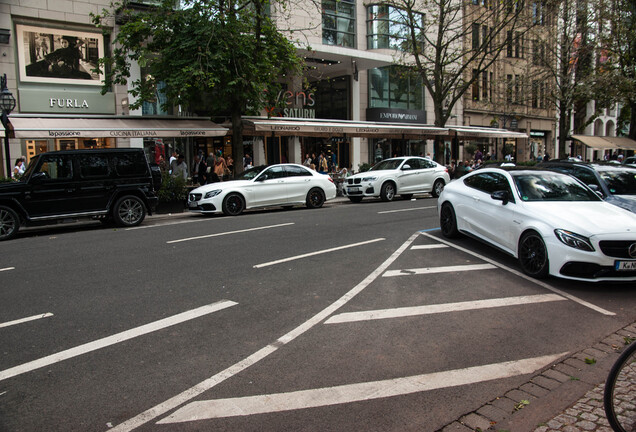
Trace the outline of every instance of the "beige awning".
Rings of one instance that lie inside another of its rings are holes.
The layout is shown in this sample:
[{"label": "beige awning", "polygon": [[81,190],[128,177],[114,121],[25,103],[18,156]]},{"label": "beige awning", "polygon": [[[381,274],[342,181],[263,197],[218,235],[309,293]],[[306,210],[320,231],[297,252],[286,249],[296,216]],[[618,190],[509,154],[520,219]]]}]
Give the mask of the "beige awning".
[{"label": "beige awning", "polygon": [[480,127],[467,126],[463,127],[456,127],[450,126],[449,128],[451,135],[457,134],[458,137],[473,138],[529,138],[526,133],[510,131],[511,130]]},{"label": "beige awning", "polygon": [[614,149],[618,148],[618,147],[603,137],[598,136],[578,135],[572,135],[572,138],[581,142],[585,145],[593,149],[599,150],[610,149]]},{"label": "beige awning", "polygon": [[625,149],[636,150],[636,141],[630,138],[624,137],[604,137],[602,138],[614,145],[619,149]]},{"label": "beige awning", "polygon": [[447,133],[447,129],[426,125],[354,121],[336,120],[323,120],[259,119],[247,119],[247,129],[252,129],[257,132],[273,133],[280,136],[309,136],[332,137],[338,136],[365,137],[404,137],[421,139]]},{"label": "beige awning", "polygon": [[170,119],[148,118],[80,118],[58,117],[26,117],[11,116],[10,121],[14,129],[16,138],[72,138],[76,137],[97,138],[109,137],[116,138],[137,138],[152,137],[157,138],[180,137],[213,137],[226,135],[227,129],[205,119]]}]

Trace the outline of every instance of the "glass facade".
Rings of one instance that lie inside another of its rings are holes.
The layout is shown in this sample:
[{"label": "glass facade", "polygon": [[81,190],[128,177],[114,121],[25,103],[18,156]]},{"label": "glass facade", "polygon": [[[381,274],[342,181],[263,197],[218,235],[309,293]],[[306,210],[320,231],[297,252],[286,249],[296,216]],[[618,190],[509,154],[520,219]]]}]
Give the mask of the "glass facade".
[{"label": "glass facade", "polygon": [[421,79],[412,69],[399,66],[391,66],[387,67],[379,68],[369,70],[369,108],[398,108],[414,110],[424,110],[424,88],[422,85]]},{"label": "glass facade", "polygon": [[[392,49],[404,51],[408,49],[410,26],[406,25],[408,21],[406,14],[403,10],[386,5],[370,5],[367,9],[367,49]],[[416,25],[421,28],[423,15],[419,15],[419,21]]]},{"label": "glass facade", "polygon": [[355,1],[347,0],[322,0],[322,32],[323,44],[355,48],[355,16],[356,12],[355,5]]}]

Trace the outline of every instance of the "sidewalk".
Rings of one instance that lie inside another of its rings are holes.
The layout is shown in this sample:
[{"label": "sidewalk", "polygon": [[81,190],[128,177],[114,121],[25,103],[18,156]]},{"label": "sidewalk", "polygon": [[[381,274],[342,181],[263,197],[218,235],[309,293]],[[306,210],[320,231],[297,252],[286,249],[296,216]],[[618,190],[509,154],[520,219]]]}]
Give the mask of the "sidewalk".
[{"label": "sidewalk", "polygon": [[495,432],[585,432],[590,431],[613,432],[606,419],[603,404],[604,383],[610,369],[622,351],[626,338],[636,338],[636,322],[610,335],[592,347],[576,353],[544,370],[519,387],[467,414],[443,428],[440,432],[468,432],[472,431]]}]

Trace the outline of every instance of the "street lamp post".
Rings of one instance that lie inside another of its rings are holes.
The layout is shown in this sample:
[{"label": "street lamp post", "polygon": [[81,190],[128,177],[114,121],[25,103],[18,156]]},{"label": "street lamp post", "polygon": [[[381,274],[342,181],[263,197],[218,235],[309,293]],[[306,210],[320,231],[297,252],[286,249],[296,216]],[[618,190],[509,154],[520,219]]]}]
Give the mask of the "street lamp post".
[{"label": "street lamp post", "polygon": [[5,73],[0,79],[0,109],[2,110],[1,117],[2,124],[5,129],[5,143],[4,141],[5,148],[6,170],[6,176],[10,178],[11,168],[9,141],[9,129],[8,127],[9,123],[8,116],[16,106],[16,101],[14,97],[7,87],[7,78]]}]

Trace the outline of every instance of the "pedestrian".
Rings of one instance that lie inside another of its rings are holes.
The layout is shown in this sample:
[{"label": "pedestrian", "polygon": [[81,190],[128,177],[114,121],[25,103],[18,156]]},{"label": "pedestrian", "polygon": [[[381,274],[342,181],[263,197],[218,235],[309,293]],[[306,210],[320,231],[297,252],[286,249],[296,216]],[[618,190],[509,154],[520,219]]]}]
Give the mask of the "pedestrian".
[{"label": "pedestrian", "polygon": [[226,169],[227,171],[227,165],[225,160],[222,156],[222,151],[218,149],[216,156],[215,164],[214,167],[214,171],[215,173],[218,177],[220,181],[223,181],[227,179],[227,174]]},{"label": "pedestrian", "polygon": [[202,151],[199,155],[198,174],[198,182],[201,186],[207,183],[207,166],[205,154]]},{"label": "pedestrian", "polygon": [[305,159],[303,163],[304,166],[309,167],[311,166],[312,162],[312,161],[308,153],[307,152]]},{"label": "pedestrian", "polygon": [[177,159],[177,152],[175,151],[173,151],[170,158],[169,159],[168,165],[169,169],[169,174],[172,174],[173,164]]},{"label": "pedestrian", "polygon": [[328,163],[324,153],[322,151],[318,159],[318,172],[322,174],[326,174],[328,171]]},{"label": "pedestrian", "polygon": [[184,159],[184,156],[180,154],[174,163],[174,167],[172,171],[172,176],[178,178],[183,178],[186,182],[188,177],[188,172],[187,165]]},{"label": "pedestrian", "polygon": [[244,169],[247,169],[252,167],[252,159],[249,154],[245,153],[243,161]]},{"label": "pedestrian", "polygon": [[25,171],[24,166],[24,160],[20,157],[16,159],[14,168],[12,174],[12,178],[17,179],[19,179],[24,172]]},{"label": "pedestrian", "polygon": [[233,173],[234,165],[233,167],[234,162],[232,157],[230,156],[228,156],[226,161],[228,174],[228,178],[232,177]]},{"label": "pedestrian", "polygon": [[193,163],[191,173],[192,171],[192,180],[193,184],[198,184],[199,182],[199,167],[201,158],[198,154],[196,155],[195,155]]}]

